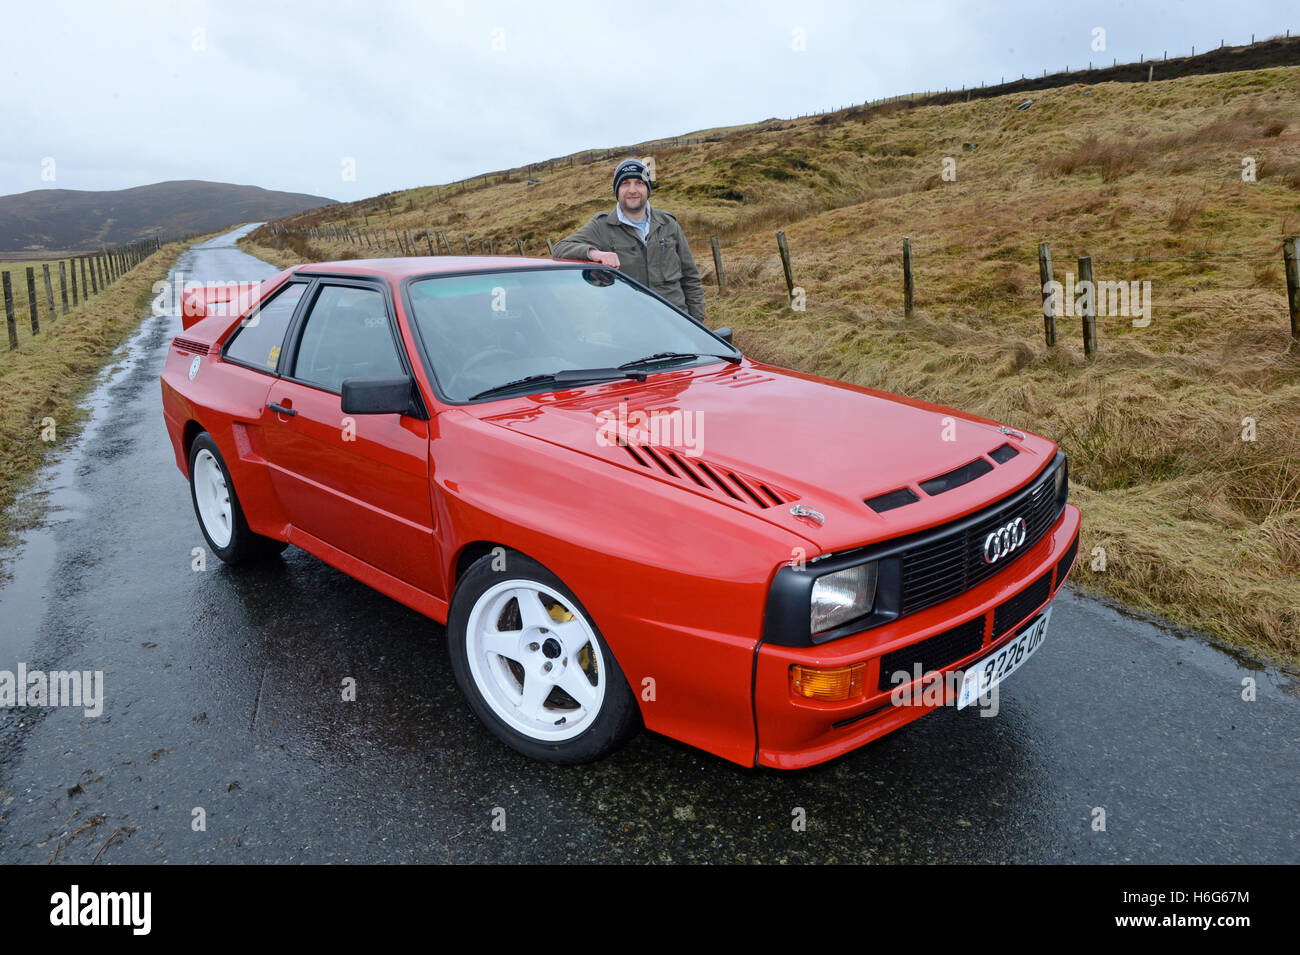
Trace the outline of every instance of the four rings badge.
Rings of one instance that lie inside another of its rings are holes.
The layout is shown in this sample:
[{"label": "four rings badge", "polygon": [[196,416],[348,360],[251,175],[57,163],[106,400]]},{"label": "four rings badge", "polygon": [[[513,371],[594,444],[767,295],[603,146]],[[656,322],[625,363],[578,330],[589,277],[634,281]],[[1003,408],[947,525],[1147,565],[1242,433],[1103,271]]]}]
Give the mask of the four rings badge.
[{"label": "four rings badge", "polygon": [[991,564],[1008,555],[1017,549],[1025,542],[1027,535],[1027,527],[1023,518],[1018,518],[990,533],[985,539],[983,549],[985,563]]}]

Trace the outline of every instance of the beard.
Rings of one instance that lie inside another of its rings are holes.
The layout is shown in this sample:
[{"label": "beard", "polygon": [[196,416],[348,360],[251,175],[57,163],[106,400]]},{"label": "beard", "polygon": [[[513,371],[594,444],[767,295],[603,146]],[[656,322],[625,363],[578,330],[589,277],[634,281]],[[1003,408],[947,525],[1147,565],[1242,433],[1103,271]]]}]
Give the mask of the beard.
[{"label": "beard", "polygon": [[625,215],[639,215],[644,213],[648,201],[647,197],[638,196],[634,197],[626,197],[618,201]]}]

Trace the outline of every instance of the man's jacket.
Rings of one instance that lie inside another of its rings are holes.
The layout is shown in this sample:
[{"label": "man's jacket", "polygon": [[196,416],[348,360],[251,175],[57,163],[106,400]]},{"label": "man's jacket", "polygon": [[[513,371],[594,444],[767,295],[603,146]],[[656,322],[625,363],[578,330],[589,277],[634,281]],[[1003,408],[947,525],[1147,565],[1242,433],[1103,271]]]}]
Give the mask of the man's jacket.
[{"label": "man's jacket", "polygon": [[700,321],[705,320],[705,302],[702,285],[696,265],[682,230],[673,215],[652,206],[648,240],[643,244],[635,228],[621,223],[615,210],[600,212],[572,235],[554,244],[553,257],[586,260],[590,249],[618,254],[622,272],[647,286]]}]

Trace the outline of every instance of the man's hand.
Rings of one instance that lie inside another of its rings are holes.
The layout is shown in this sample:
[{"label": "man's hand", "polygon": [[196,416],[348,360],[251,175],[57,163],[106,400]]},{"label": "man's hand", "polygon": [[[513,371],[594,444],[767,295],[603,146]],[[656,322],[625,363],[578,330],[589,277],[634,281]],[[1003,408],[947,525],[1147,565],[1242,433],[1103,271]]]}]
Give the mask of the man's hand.
[{"label": "man's hand", "polygon": [[616,269],[620,267],[619,257],[616,253],[599,251],[593,248],[588,251],[588,258],[592,261]]}]

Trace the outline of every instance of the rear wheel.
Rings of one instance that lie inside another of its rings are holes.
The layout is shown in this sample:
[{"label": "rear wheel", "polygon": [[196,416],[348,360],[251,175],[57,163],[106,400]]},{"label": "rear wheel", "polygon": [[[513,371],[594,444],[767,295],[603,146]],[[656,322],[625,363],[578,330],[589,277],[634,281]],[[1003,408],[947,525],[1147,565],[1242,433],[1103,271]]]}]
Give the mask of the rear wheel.
[{"label": "rear wheel", "polygon": [[189,466],[192,502],[203,534],[212,550],[225,563],[235,565],[279,553],[287,547],[287,542],[274,540],[252,532],[248,525],[225,463],[215,442],[207,432],[197,435],[190,447]]},{"label": "rear wheel", "polygon": [[557,577],[535,561],[514,552],[482,558],[469,569],[458,584],[449,613],[447,633],[452,669],[472,710],[494,734],[521,753],[543,761],[571,764],[599,759],[619,747],[640,725],[639,709],[623,673],[584,608]]}]

